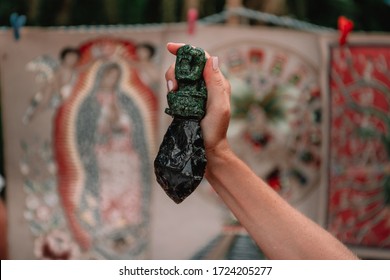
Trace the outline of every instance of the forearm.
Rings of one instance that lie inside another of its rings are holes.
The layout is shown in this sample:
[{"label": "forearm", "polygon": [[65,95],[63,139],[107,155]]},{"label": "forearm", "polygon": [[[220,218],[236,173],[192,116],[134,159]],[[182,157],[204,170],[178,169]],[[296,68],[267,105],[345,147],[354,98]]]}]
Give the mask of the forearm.
[{"label": "forearm", "polygon": [[293,208],[263,181],[257,176],[239,159],[226,147],[217,151],[209,152],[206,177],[214,188],[266,255],[271,259],[352,259],[356,258],[350,251],[329,233]]}]

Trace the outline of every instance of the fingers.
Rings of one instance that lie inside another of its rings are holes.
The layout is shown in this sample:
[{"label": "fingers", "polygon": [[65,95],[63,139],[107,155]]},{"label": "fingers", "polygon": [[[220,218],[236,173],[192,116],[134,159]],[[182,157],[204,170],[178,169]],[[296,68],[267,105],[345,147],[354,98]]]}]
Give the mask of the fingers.
[{"label": "fingers", "polygon": [[[175,64],[172,64],[168,69],[165,74],[165,78],[167,82],[167,88],[168,92],[172,91],[177,90],[178,87],[177,82],[175,78]],[[174,55],[176,55],[179,48],[185,45],[184,43],[171,43],[171,42],[167,44],[167,47],[168,51]]]},{"label": "fingers", "polygon": [[175,64],[172,64],[168,69],[165,74],[165,78],[167,82],[167,86],[168,92],[175,90],[177,90],[178,87],[177,82],[175,78]]},{"label": "fingers", "polygon": [[[218,107],[218,111],[222,110],[224,111],[229,109],[230,99],[230,84],[225,78],[219,68],[219,64],[218,57],[213,56],[208,59],[205,66],[203,74],[206,85],[209,93],[208,96],[208,106],[211,106],[210,110],[214,110],[214,107]],[[222,108],[220,107],[227,104],[226,108]]]},{"label": "fingers", "polygon": [[[169,42],[168,44],[167,42],[167,47],[168,51],[174,55],[178,54],[177,53],[177,50],[181,47],[185,45],[184,43],[177,43]],[[205,55],[207,59],[211,56],[205,51]]]},{"label": "fingers", "polygon": [[223,75],[219,68],[218,62],[218,58],[213,56],[208,59],[204,68],[203,75],[206,85],[208,93],[206,114],[201,123],[202,130],[204,137],[206,151],[213,151],[222,143],[226,142],[225,140],[230,118],[230,85]]},{"label": "fingers", "polygon": [[176,55],[178,49],[186,44],[182,43],[175,43],[169,42],[167,45],[167,47],[168,51],[174,55]]}]

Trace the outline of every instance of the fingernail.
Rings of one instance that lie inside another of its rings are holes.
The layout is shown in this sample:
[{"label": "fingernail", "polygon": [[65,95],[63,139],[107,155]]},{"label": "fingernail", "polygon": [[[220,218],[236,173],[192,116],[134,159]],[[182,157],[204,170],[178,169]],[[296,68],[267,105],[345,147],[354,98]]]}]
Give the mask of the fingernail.
[{"label": "fingernail", "polygon": [[212,58],[212,67],[215,72],[218,68],[220,66],[218,65],[219,61],[218,62],[218,57],[214,56]]},{"label": "fingernail", "polygon": [[168,91],[172,91],[173,89],[173,81],[172,80],[168,80],[167,83]]},{"label": "fingernail", "polygon": [[178,42],[180,43],[172,42],[168,42],[167,45],[173,44],[184,45],[186,44],[184,43],[182,43]]}]

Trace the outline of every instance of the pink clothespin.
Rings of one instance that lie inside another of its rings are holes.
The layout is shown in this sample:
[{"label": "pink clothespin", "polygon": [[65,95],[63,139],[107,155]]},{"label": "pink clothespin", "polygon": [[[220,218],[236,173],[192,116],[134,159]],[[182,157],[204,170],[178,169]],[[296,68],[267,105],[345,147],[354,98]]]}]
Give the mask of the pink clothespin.
[{"label": "pink clothespin", "polygon": [[190,8],[187,13],[187,20],[188,34],[192,35],[193,34],[195,33],[196,23],[196,22],[198,18],[198,10],[194,8]]},{"label": "pink clothespin", "polygon": [[338,29],[340,33],[339,42],[340,46],[342,46],[346,44],[347,38],[349,34],[353,29],[354,25],[353,21],[352,21],[347,18],[343,16],[340,16],[338,19]]}]

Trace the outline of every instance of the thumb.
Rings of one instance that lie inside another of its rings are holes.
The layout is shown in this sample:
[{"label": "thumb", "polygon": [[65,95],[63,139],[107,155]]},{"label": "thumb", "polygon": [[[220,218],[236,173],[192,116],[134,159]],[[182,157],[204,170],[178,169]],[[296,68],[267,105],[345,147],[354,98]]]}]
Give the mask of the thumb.
[{"label": "thumb", "polygon": [[220,70],[218,57],[212,55],[207,61],[203,72],[203,76],[205,81],[208,93],[208,97],[207,108],[216,106],[220,106],[223,104],[229,105],[230,95],[230,84],[228,83]]},{"label": "thumb", "polygon": [[208,93],[207,102],[206,114],[201,123],[206,149],[211,150],[224,141],[229,123],[230,117],[230,83],[225,78],[219,68],[218,63],[218,58],[214,56],[209,58],[206,63],[205,67],[203,71],[203,75],[206,85]]},{"label": "thumb", "polygon": [[219,61],[218,57],[214,56],[208,58],[204,69],[203,74],[207,87],[211,89],[212,88],[223,87],[224,85],[224,78],[219,68]]}]

